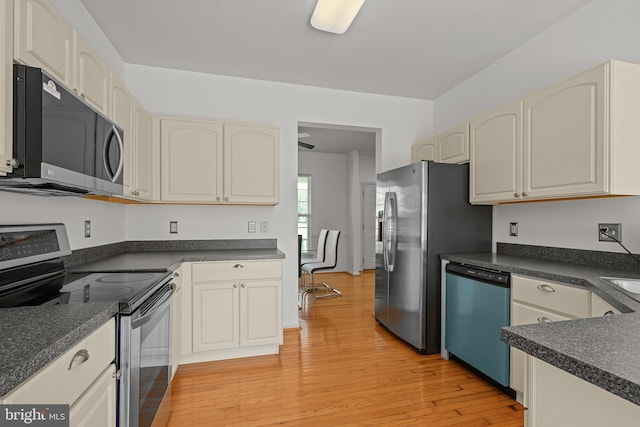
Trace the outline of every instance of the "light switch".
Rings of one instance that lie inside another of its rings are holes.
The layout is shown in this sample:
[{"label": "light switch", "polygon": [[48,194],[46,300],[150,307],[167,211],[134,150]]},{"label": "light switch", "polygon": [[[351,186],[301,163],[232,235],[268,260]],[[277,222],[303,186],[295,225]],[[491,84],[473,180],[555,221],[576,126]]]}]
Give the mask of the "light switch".
[{"label": "light switch", "polygon": [[177,234],[178,232],[178,221],[170,221],[170,234]]}]

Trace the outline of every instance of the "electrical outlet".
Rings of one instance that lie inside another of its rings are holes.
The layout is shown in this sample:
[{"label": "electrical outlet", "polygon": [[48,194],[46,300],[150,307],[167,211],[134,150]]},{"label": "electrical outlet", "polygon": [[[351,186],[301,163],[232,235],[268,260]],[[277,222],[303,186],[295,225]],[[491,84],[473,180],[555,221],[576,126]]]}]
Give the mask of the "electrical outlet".
[{"label": "electrical outlet", "polygon": [[263,233],[267,233],[268,231],[268,221],[261,221],[260,224],[260,232]]},{"label": "electrical outlet", "polygon": [[[610,242],[622,241],[621,228],[621,223],[598,223],[598,235],[599,241]],[[603,234],[603,230],[607,235]]]},{"label": "electrical outlet", "polygon": [[512,222],[510,223],[509,234],[511,236],[518,236],[518,223],[516,222]]},{"label": "electrical outlet", "polygon": [[89,220],[85,220],[84,223],[84,237],[86,238],[90,238],[91,236],[91,221]]},{"label": "electrical outlet", "polygon": [[256,233],[256,221],[249,221],[248,224],[248,233]]},{"label": "electrical outlet", "polygon": [[169,230],[170,234],[178,234],[178,221],[170,221],[170,225]]}]

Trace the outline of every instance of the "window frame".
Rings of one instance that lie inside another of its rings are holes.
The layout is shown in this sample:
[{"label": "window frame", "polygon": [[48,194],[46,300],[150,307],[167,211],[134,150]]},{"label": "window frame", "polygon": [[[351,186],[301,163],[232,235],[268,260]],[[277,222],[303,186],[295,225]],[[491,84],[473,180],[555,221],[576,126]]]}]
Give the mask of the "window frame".
[{"label": "window frame", "polygon": [[[300,178],[307,178],[307,202],[308,208],[306,214],[300,214],[300,212],[297,212],[297,216],[298,234],[302,234],[302,252],[311,252],[311,242],[312,234],[311,230],[312,212],[311,188],[312,182],[312,178],[311,174],[298,174],[297,178],[297,192],[301,190],[298,187],[300,183]],[[302,217],[307,219],[306,224],[307,235],[305,237],[304,233],[300,233],[300,218]],[[297,193],[297,206],[299,202]]]}]

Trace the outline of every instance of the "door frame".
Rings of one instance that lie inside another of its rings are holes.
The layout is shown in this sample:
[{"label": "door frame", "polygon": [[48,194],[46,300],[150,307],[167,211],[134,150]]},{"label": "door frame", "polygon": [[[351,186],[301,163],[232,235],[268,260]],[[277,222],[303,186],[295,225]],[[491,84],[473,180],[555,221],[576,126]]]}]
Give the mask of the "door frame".
[{"label": "door frame", "polygon": [[[366,246],[364,229],[365,225],[365,213],[364,196],[365,186],[369,185],[373,185],[374,189],[373,217],[375,221],[376,215],[376,201],[375,197],[376,193],[376,182],[366,182],[362,181],[361,184],[361,218],[362,230],[360,246],[361,245],[362,260],[360,272],[365,270],[365,244]],[[374,234],[373,249],[374,257],[373,270],[375,270],[375,236]]]}]

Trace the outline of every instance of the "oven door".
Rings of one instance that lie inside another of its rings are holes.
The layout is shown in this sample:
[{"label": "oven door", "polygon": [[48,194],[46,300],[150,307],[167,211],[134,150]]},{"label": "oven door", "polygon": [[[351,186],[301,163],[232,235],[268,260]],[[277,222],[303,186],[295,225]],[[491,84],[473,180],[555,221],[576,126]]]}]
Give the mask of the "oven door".
[{"label": "oven door", "polygon": [[173,287],[167,282],[144,303],[130,315],[122,315],[120,319],[120,339],[119,348],[121,377],[119,387],[119,427],[150,427],[169,385],[171,368],[171,319]]}]

